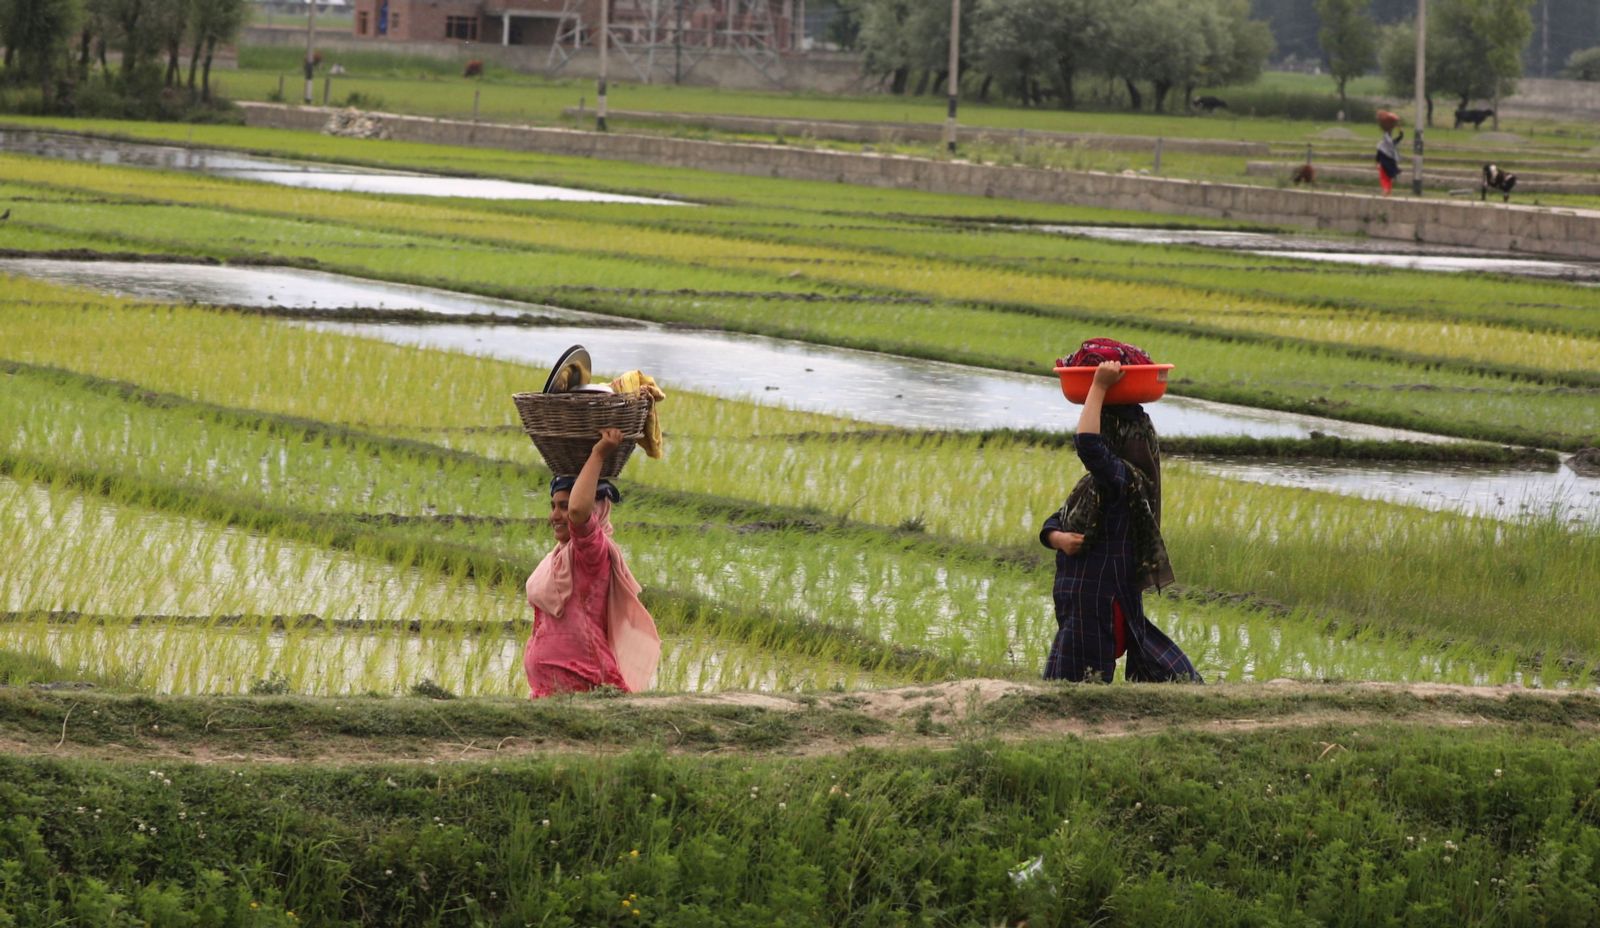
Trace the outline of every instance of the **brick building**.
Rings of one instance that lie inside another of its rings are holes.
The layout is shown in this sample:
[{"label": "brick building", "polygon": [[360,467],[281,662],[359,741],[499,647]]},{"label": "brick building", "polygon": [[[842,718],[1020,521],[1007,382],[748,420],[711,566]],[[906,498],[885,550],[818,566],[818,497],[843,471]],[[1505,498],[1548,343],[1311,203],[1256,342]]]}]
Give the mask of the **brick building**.
[{"label": "brick building", "polygon": [[[354,0],[354,36],[400,42],[439,41],[501,45],[552,46],[560,35],[562,45],[577,47],[593,45],[602,0]],[[723,47],[760,45],[775,50],[792,50],[797,44],[789,24],[804,16],[804,0],[697,0],[611,0],[612,35],[618,44],[649,43],[665,46],[679,40],[685,46]],[[674,33],[681,21],[682,35]]]}]

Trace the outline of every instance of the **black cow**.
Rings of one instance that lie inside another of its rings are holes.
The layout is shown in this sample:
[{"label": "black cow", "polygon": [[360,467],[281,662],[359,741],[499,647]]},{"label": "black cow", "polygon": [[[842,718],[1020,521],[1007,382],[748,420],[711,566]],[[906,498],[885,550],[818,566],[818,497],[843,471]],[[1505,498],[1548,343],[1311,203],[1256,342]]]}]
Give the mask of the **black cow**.
[{"label": "black cow", "polygon": [[1454,128],[1459,129],[1463,123],[1471,123],[1476,131],[1484,121],[1494,117],[1494,109],[1472,109],[1458,108],[1455,112],[1455,121]]},{"label": "black cow", "polygon": [[1195,99],[1192,104],[1194,109],[1202,111],[1209,114],[1218,109],[1223,109],[1227,108],[1226,102],[1219,98],[1214,96],[1207,95]]},{"label": "black cow", "polygon": [[1517,183],[1516,175],[1502,170],[1495,164],[1485,164],[1483,168],[1483,183],[1480,189],[1480,199],[1485,201],[1490,188],[1502,193],[1504,202],[1508,202],[1512,191]]}]

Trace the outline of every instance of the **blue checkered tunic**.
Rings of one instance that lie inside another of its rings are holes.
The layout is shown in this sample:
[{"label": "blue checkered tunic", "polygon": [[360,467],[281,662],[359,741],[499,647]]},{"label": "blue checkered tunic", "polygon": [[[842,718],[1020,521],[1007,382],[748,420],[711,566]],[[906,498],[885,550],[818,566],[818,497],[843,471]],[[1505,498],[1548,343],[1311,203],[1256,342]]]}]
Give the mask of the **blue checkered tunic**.
[{"label": "blue checkered tunic", "polygon": [[[1073,556],[1057,550],[1053,593],[1058,629],[1042,675],[1047,679],[1110,682],[1117,662],[1113,603],[1121,607],[1127,652],[1126,678],[1131,681],[1202,681],[1200,676],[1184,652],[1143,614],[1140,579],[1136,577],[1132,519],[1126,494],[1129,482],[1128,466],[1098,434],[1078,434],[1075,439],[1076,452],[1098,484],[1105,503],[1100,535],[1093,548]],[[1038,537],[1047,548],[1051,532],[1065,531],[1059,510],[1046,520]]]}]

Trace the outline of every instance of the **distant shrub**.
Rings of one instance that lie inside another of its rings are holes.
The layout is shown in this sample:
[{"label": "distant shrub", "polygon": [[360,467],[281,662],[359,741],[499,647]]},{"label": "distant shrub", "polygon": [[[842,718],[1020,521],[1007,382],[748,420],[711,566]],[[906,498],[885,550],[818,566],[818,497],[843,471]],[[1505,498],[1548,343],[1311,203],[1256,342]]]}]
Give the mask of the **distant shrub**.
[{"label": "distant shrub", "polygon": [[441,686],[429,679],[424,678],[411,686],[409,692],[410,696],[438,700],[451,700],[456,698],[456,694]]},{"label": "distant shrub", "polygon": [[1570,56],[1562,73],[1566,78],[1585,81],[1600,81],[1600,46],[1589,48],[1575,52]]},{"label": "distant shrub", "polygon": [[[1215,92],[1217,96],[1225,98],[1228,104],[1227,115],[1267,117],[1313,121],[1337,121],[1341,107],[1338,97],[1332,93],[1323,93],[1264,88],[1238,87]],[[1351,123],[1370,124],[1376,119],[1376,106],[1369,102],[1352,98],[1344,106],[1344,120]],[[1220,112],[1213,119],[1224,115]]]},{"label": "distant shrub", "polygon": [[345,107],[367,110],[375,110],[382,109],[384,105],[383,97],[373,94],[367,94],[360,91],[351,91],[344,99],[341,105]]},{"label": "distant shrub", "polygon": [[280,673],[275,672],[268,677],[256,680],[250,685],[249,690],[250,695],[260,696],[273,695],[288,695],[291,691],[290,686],[286,677]]}]

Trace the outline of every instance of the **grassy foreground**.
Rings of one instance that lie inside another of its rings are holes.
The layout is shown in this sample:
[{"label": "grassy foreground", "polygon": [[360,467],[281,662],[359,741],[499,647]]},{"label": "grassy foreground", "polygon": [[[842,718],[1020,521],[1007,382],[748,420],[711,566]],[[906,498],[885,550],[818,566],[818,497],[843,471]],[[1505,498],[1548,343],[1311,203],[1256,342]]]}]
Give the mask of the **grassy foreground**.
[{"label": "grassy foreground", "polygon": [[[952,687],[930,703],[915,692],[885,694],[910,706],[903,714],[834,697],[759,707],[677,707],[667,700],[565,699],[543,705],[405,700],[174,700],[0,691],[0,731],[21,753],[1,759],[0,907],[16,924],[327,925],[1015,925],[1440,925],[1590,924],[1600,892],[1599,748],[1584,733],[1600,712],[1593,700],[1325,689],[1313,692],[1068,687],[1027,689],[987,702]],[[318,738],[368,747],[351,762],[262,763],[282,738],[288,756]],[[464,761],[435,767],[394,761],[418,740],[451,741]],[[1045,716],[1079,733],[1055,738],[1027,728]],[[587,751],[618,737],[635,749],[606,758]],[[1280,718],[1268,727],[1222,724],[1242,716]],[[1479,720],[1470,731],[1430,727],[1463,716]],[[586,752],[567,753],[559,739],[576,733]],[[789,744],[806,754],[766,753]]]}]

